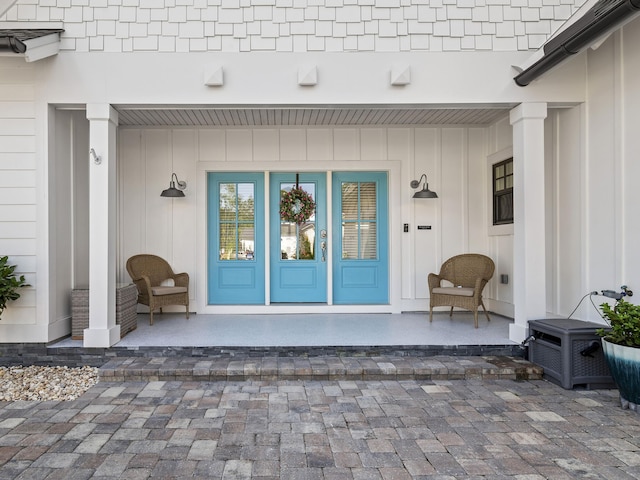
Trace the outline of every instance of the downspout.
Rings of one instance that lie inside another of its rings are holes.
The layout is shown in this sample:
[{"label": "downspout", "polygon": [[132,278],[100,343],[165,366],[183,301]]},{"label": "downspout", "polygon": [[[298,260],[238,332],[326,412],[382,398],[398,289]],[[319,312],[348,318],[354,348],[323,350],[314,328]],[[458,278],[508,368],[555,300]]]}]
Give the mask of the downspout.
[{"label": "downspout", "polygon": [[631,20],[640,13],[640,0],[600,0],[577,21],[562,32],[556,37],[550,39],[543,47],[544,56],[539,60],[518,74],[514,79],[516,85],[524,87],[566,59],[592,44],[597,40]]}]

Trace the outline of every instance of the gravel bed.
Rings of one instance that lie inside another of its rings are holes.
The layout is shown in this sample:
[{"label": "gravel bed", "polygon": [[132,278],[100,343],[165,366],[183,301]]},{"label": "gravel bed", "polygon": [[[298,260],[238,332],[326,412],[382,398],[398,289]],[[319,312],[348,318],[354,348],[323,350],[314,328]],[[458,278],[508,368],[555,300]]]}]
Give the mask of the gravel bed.
[{"label": "gravel bed", "polygon": [[29,400],[27,401],[75,400],[98,382],[98,368],[85,366],[72,369],[65,366],[20,366],[0,367],[0,401]]}]

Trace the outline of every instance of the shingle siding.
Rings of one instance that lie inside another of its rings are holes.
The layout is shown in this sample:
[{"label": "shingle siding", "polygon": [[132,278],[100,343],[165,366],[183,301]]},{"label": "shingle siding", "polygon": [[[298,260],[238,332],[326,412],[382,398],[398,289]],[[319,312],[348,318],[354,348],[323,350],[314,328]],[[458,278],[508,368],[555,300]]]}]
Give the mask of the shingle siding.
[{"label": "shingle siding", "polygon": [[548,35],[556,31],[585,0],[552,0],[447,0],[441,1],[405,0],[124,0],[115,3],[104,0],[86,0],[82,2],[66,0],[19,0],[0,21],[63,21],[65,30],[61,50],[81,51],[151,51],[174,52],[215,50],[234,52],[259,50],[288,51],[338,51],[475,50],[530,50],[540,47]]}]

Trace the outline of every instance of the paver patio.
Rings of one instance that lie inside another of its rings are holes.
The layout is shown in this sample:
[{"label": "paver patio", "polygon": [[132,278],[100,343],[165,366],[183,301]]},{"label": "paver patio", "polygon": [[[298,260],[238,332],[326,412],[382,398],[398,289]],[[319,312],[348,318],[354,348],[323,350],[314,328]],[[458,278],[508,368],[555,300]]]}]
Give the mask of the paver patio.
[{"label": "paver patio", "polygon": [[285,380],[199,381],[105,381],[105,377],[78,400],[66,402],[5,402],[0,405],[0,479],[173,478],[349,479],[472,478],[560,479],[577,478],[625,479],[640,478],[640,415],[620,408],[616,390],[567,390],[543,380],[481,379],[453,380],[449,379]]}]

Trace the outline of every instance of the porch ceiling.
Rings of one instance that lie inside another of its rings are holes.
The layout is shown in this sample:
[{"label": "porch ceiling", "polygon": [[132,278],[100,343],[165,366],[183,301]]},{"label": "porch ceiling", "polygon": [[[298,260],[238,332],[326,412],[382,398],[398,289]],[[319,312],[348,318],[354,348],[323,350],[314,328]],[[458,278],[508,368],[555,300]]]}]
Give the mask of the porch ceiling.
[{"label": "porch ceiling", "polygon": [[508,114],[513,105],[485,106],[470,108],[419,106],[315,106],[263,106],[259,107],[167,106],[155,107],[128,105],[115,105],[121,126],[316,126],[350,126],[369,125],[373,126],[394,125],[489,125]]}]

